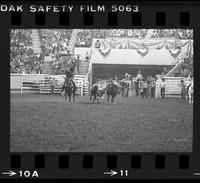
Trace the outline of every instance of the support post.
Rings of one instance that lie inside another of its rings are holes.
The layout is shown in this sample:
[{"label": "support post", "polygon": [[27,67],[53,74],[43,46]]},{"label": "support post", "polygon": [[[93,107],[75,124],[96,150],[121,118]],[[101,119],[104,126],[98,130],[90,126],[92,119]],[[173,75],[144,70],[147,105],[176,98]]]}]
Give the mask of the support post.
[{"label": "support post", "polygon": [[23,74],[21,75],[20,88],[20,94],[23,94]]},{"label": "support post", "polygon": [[83,79],[81,79],[81,96],[83,96]]}]

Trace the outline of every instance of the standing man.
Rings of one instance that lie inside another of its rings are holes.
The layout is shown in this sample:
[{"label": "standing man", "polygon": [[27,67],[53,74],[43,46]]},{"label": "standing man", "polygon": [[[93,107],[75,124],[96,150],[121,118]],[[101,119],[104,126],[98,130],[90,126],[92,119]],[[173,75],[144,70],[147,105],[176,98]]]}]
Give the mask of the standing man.
[{"label": "standing man", "polygon": [[52,96],[54,94],[55,86],[55,79],[53,77],[50,81],[51,92]]},{"label": "standing man", "polygon": [[78,55],[75,61],[75,63],[77,70],[78,75],[79,74],[79,70],[80,62],[80,56]]},{"label": "standing man", "polygon": [[165,98],[165,87],[166,89],[165,79],[162,79],[162,81],[160,85],[161,91],[161,98]]},{"label": "standing man", "polygon": [[186,89],[186,88],[183,78],[181,81],[181,99],[185,99]]},{"label": "standing man", "polygon": [[151,85],[151,98],[155,98],[155,93],[156,83],[155,78],[152,78]]},{"label": "standing man", "polygon": [[134,76],[131,81],[131,84],[132,96],[135,96],[136,94],[135,90],[135,86],[136,78]]},{"label": "standing man", "polygon": [[147,98],[148,96],[148,84],[146,80],[144,80],[143,83],[143,96]]},{"label": "standing man", "polygon": [[151,85],[152,78],[148,73],[147,80],[148,87],[147,91],[148,95],[150,95]]},{"label": "standing man", "polygon": [[137,79],[141,80],[140,81],[144,78],[143,77],[140,70],[139,70],[137,75],[136,78]]},{"label": "standing man", "polygon": [[134,83],[135,91],[136,96],[139,96],[139,84],[140,80],[139,79],[135,79]]}]

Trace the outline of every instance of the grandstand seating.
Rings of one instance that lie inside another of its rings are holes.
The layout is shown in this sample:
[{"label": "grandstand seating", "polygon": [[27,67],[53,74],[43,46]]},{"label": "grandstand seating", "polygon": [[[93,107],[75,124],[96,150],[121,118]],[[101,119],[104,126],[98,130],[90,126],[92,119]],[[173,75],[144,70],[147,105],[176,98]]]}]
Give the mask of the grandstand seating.
[{"label": "grandstand seating", "polygon": [[73,29],[69,42],[68,48],[70,51],[70,53],[73,53],[77,39],[77,37],[79,30],[77,29]]},{"label": "grandstand seating", "polygon": [[[123,29],[59,29],[44,29],[38,30],[34,29],[30,30],[16,29],[11,30],[11,59],[10,64],[12,73],[46,73],[53,74],[53,69],[51,64],[56,65],[57,60],[60,54],[68,54],[68,49],[72,54],[74,51],[74,47],[86,48],[91,47],[93,38],[102,39],[110,37],[140,38],[149,38],[147,39],[156,38],[165,38],[188,39],[192,39],[193,35],[192,30],[184,29],[148,29],[129,29],[131,30]],[[87,74],[88,72],[89,63],[83,61],[84,57],[79,65],[80,69],[80,74]],[[37,54],[42,52],[46,56],[45,58],[41,55]],[[63,66],[62,62],[58,65]],[[173,70],[177,70],[174,67]],[[179,67],[176,65],[177,69]]]},{"label": "grandstand seating", "polygon": [[44,70],[43,72],[46,74],[54,74],[52,65],[51,61],[52,63],[52,59],[51,56],[45,56],[44,59],[44,68],[43,66]]},{"label": "grandstand seating", "polygon": [[41,47],[41,43],[40,39],[39,30],[37,29],[32,29],[32,33],[31,36],[33,47],[32,46],[34,53],[40,53],[38,54],[42,53]]}]

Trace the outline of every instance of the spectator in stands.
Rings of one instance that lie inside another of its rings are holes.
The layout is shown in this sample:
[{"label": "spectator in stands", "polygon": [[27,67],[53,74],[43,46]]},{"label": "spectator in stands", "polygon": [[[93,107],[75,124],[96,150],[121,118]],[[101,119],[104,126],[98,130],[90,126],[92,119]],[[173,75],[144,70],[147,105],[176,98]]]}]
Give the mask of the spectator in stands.
[{"label": "spectator in stands", "polygon": [[95,44],[95,48],[100,48],[100,41],[98,40],[96,40]]},{"label": "spectator in stands", "polygon": [[165,79],[163,78],[160,85],[161,98],[165,98],[165,87],[166,89]]},{"label": "spectator in stands", "polygon": [[167,73],[168,71],[166,67],[163,67],[162,71],[162,75],[168,74]]},{"label": "spectator in stands", "polygon": [[46,29],[41,31],[42,49],[46,56],[50,56],[53,58],[58,57],[59,54],[67,54],[67,49],[69,41],[70,38],[72,33],[72,29],[67,30],[65,29]]},{"label": "spectator in stands", "polygon": [[89,62],[89,54],[90,53],[86,52],[85,62]]},{"label": "spectator in stands", "polygon": [[11,33],[11,41],[10,62],[11,72],[14,73],[22,73],[27,74],[34,73],[38,73],[38,74],[42,72],[42,68],[43,66],[42,61],[43,59],[41,55],[40,54],[36,54],[33,52],[32,45],[32,40],[31,36],[32,30],[26,29],[12,29],[10,35]]}]

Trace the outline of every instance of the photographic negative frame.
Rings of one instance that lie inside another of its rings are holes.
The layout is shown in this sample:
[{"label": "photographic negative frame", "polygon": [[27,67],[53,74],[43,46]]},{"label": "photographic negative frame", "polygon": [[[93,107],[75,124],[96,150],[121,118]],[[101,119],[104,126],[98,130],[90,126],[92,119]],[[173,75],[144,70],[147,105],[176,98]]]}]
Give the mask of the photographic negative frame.
[{"label": "photographic negative frame", "polygon": [[[198,51],[200,35],[198,19],[200,3],[196,2],[154,2],[150,3],[146,2],[141,3],[115,2],[100,2],[102,3],[90,2],[84,3],[76,1],[68,4],[74,8],[65,5],[66,12],[58,12],[63,3],[59,2],[53,2],[21,3],[23,2],[2,3],[0,18],[3,25],[1,30],[2,60],[10,60],[10,34],[11,30],[24,29],[38,30],[43,29],[105,29],[111,30],[112,29],[145,29],[149,30],[154,29],[160,30],[164,29],[168,30],[172,29],[189,30],[193,30],[194,64],[194,81],[195,89],[193,109],[192,140],[192,151],[186,152],[142,152],[138,151],[134,152],[120,152],[116,151],[108,152],[96,152],[92,151],[74,152],[47,152],[43,151],[27,152],[10,151],[11,147],[11,123],[12,113],[11,115],[12,100],[10,92],[10,62],[2,62],[2,95],[6,99],[1,103],[3,116],[0,129],[2,133],[0,158],[1,166],[1,178],[32,178],[41,179],[45,178],[60,179],[74,179],[78,178],[103,179],[105,178],[116,179],[120,178],[125,179],[135,178],[140,179],[148,178],[171,179],[198,179],[200,174],[199,155],[200,149],[199,144],[199,113],[198,90],[199,86],[198,77],[199,70],[198,63],[200,53]],[[146,50],[138,50],[142,55]],[[18,6],[23,5],[23,12]],[[36,13],[29,10],[35,11],[33,7],[37,7]]]}]

